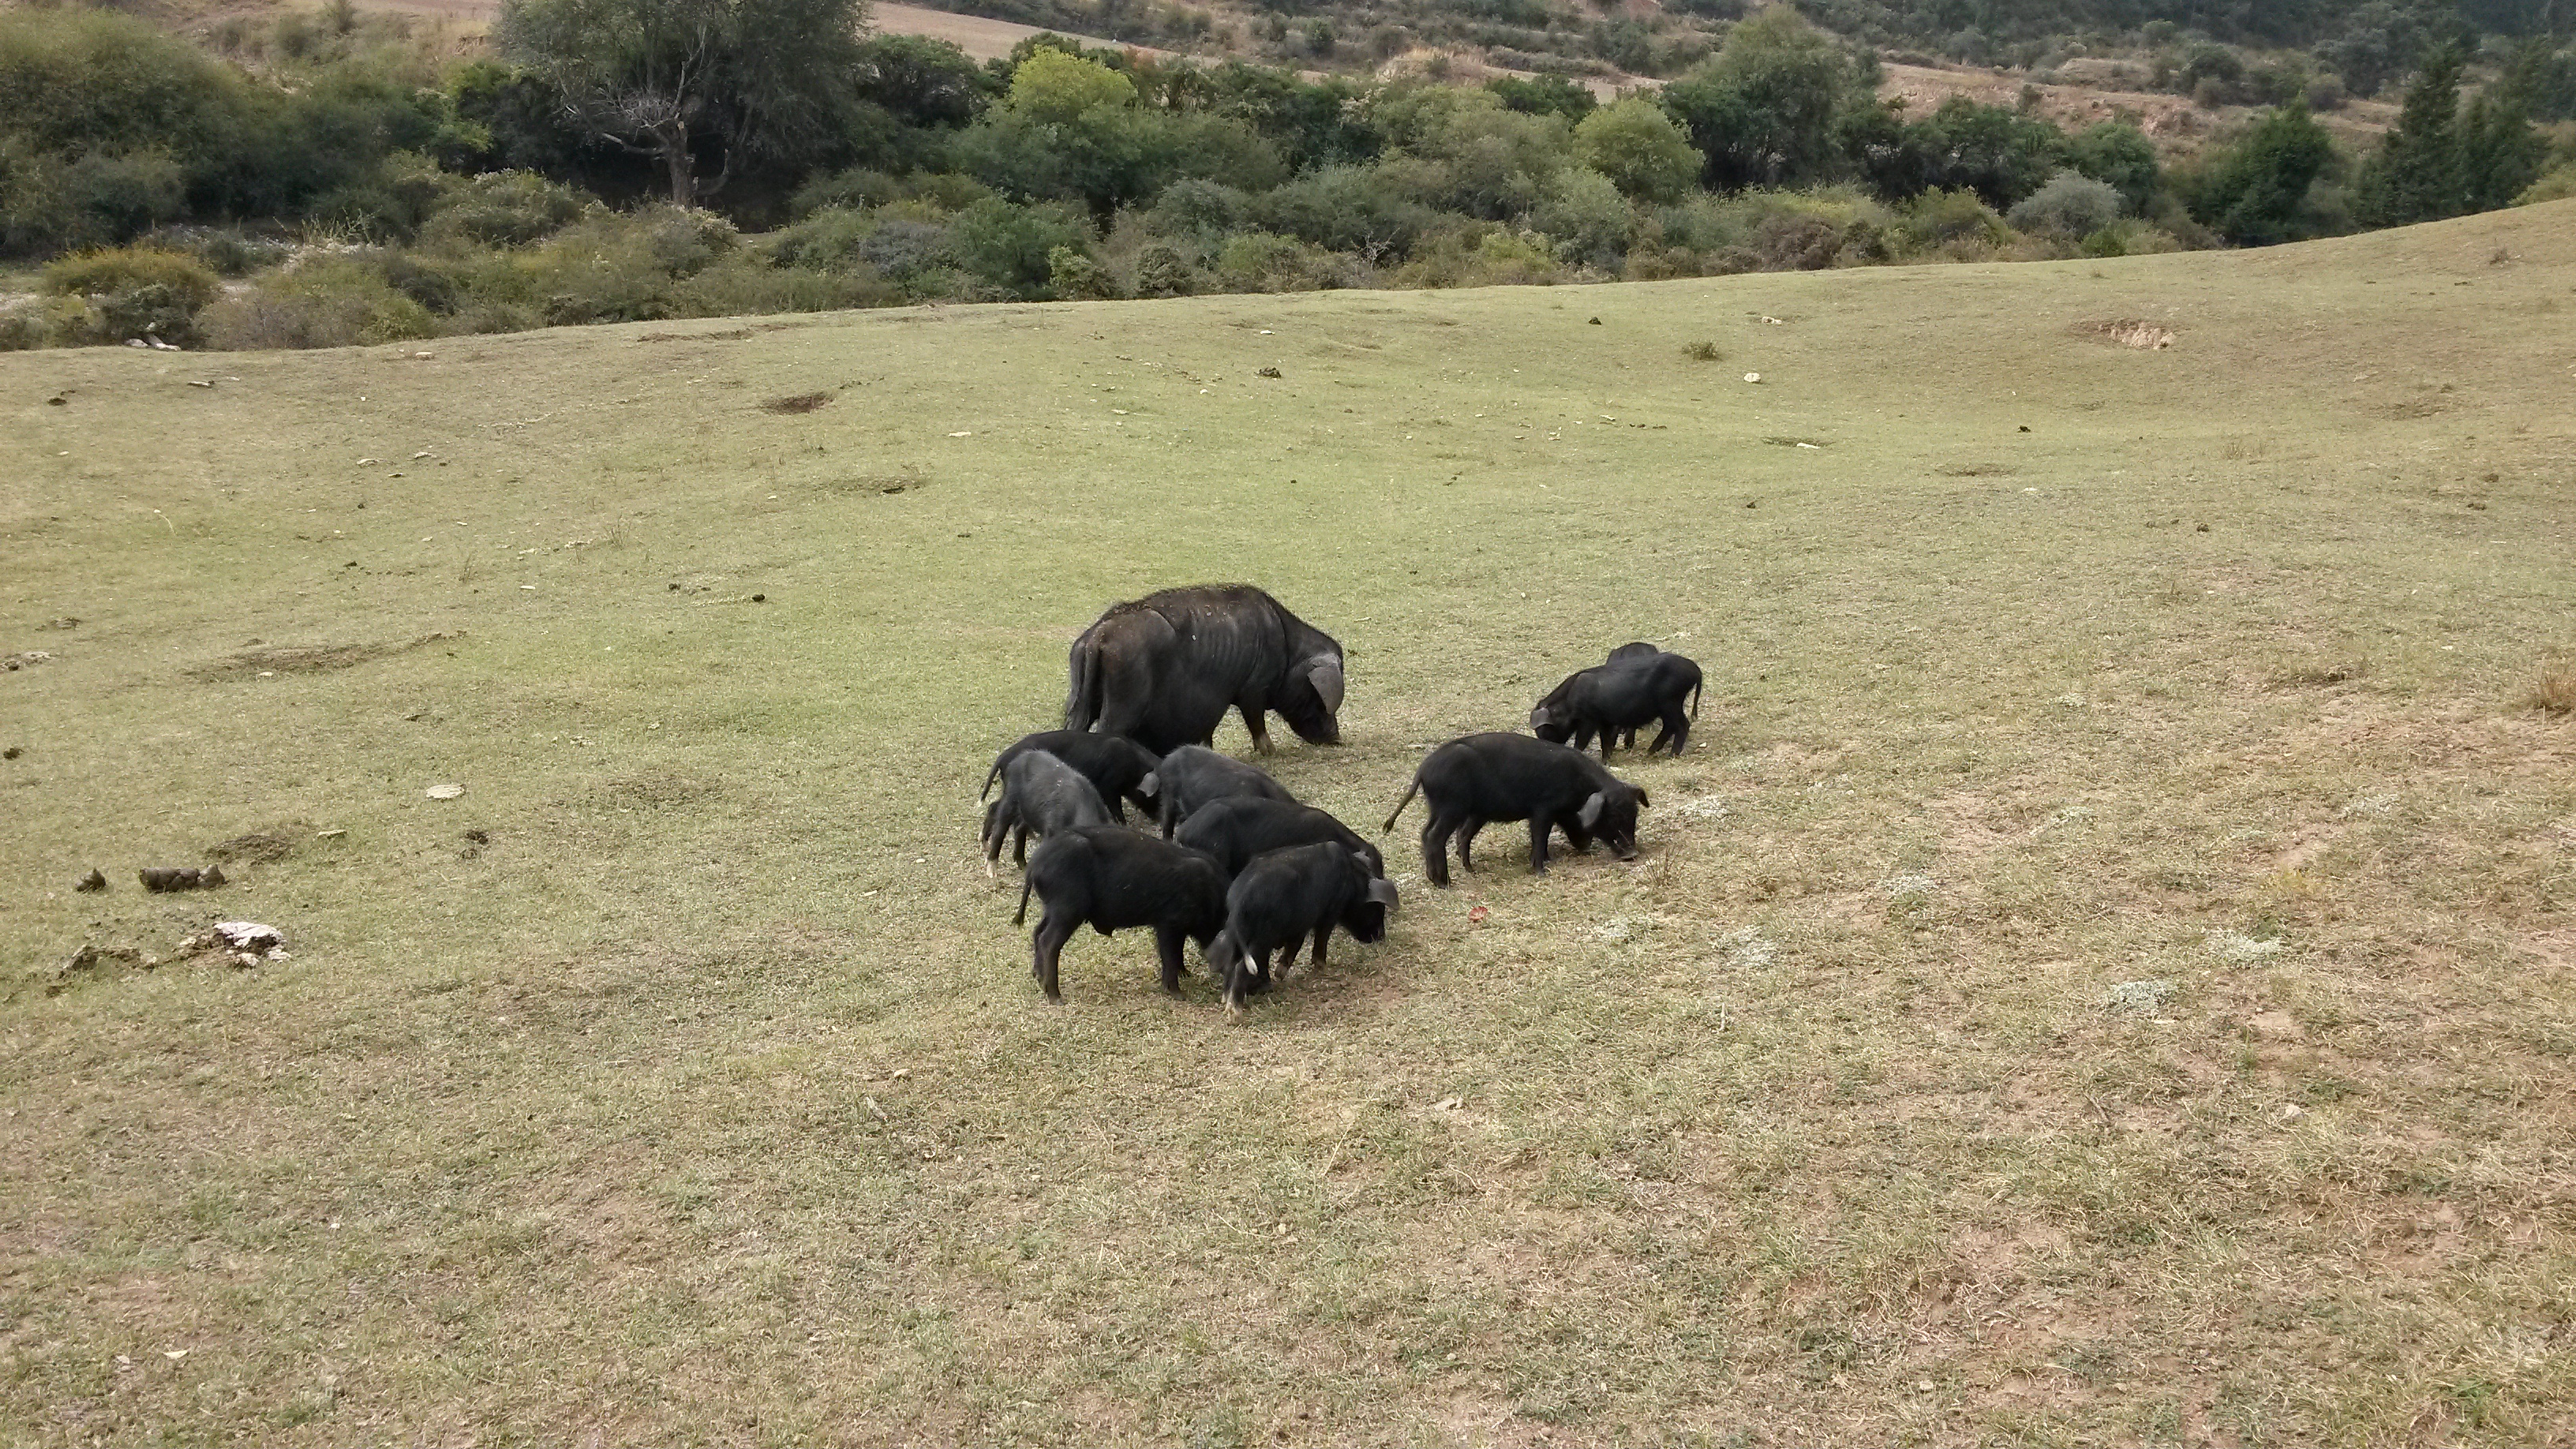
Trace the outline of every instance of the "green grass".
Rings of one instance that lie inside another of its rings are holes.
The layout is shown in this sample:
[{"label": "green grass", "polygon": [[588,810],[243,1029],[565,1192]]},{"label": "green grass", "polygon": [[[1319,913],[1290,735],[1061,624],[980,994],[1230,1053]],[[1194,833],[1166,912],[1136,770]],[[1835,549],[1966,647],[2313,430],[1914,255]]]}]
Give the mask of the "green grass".
[{"label": "green grass", "polygon": [[[2576,1437],[2569,1323],[2573,723],[2530,702],[2570,649],[2576,203],[2270,252],[1475,292],[1244,297],[613,327],[316,355],[52,353],[0,357],[0,653],[51,653],[1,680],[0,972],[23,984],[0,1011],[0,1439],[13,1443],[1318,1443],[2537,1444]],[[1388,842],[1409,888],[1397,929],[1227,1021],[1202,975],[1167,1001],[1142,938],[1078,938],[1052,1010],[974,850],[975,790],[995,748],[1058,717],[1066,642],[1108,602],[1172,583],[1255,580],[1348,647],[1347,746],[1273,756],[1288,785],[1372,832],[1428,743],[1515,723],[1558,676],[1637,636],[1697,657],[1711,681],[1690,755],[1616,766],[1652,792],[1637,863],[1577,857],[1535,881],[1506,829],[1455,891],[1422,888],[1408,823]],[[219,916],[283,927],[290,961],[51,975],[84,942],[157,953]],[[299,843],[215,895],[144,896],[132,874],[267,829]],[[2172,329],[2163,351],[2105,341],[2117,320]],[[2105,1004],[2133,981],[2172,983],[2143,1010]]]}]

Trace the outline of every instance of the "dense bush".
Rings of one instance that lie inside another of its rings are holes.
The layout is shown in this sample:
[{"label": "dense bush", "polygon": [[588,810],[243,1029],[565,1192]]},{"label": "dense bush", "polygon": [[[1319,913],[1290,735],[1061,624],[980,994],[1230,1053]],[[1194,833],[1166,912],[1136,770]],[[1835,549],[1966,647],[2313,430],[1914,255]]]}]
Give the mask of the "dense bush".
[{"label": "dense bush", "polygon": [[264,276],[242,293],[227,297],[208,308],[201,322],[206,340],[213,347],[230,350],[357,346],[433,336],[435,325],[429,310],[393,287],[378,270],[352,258],[319,258]]},{"label": "dense bush", "polygon": [[2114,187],[2069,169],[2060,173],[2011,209],[2006,218],[2014,228],[2027,232],[2047,231],[2073,237],[2085,237],[2111,226],[2123,213],[2123,197]]},{"label": "dense bush", "polygon": [[96,250],[62,258],[47,265],[42,274],[45,293],[81,301],[85,310],[74,324],[65,313],[55,324],[56,340],[69,343],[97,343],[156,338],[174,345],[192,345],[196,339],[195,315],[221,292],[215,275],[196,260],[179,252],[155,248],[135,247]]},{"label": "dense bush", "polygon": [[461,179],[442,194],[421,233],[425,242],[462,241],[485,245],[514,246],[536,242],[592,214],[597,205],[576,191],[526,170],[504,170]]}]

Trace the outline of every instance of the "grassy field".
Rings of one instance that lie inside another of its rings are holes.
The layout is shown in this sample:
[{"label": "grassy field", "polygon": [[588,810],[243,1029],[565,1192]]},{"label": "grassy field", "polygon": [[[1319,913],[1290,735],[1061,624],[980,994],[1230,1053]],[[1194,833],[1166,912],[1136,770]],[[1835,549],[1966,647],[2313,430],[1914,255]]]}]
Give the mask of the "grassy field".
[{"label": "grassy field", "polygon": [[[0,1122],[0,1441],[12,1444],[2516,1444],[2576,1441],[2576,725],[2529,702],[2576,651],[2576,202],[2261,253],[1746,277],[1613,287],[993,307],[599,328],[340,353],[177,355],[118,350],[0,355],[0,655],[49,654],[0,676]],[[1616,766],[1652,793],[1636,863],[1574,857],[1538,880],[1503,827],[1454,891],[1423,887],[1409,822],[1387,841],[1408,895],[1394,932],[1227,1020],[1202,974],[1164,998],[1146,938],[1077,938],[1052,1009],[974,849],[975,790],[996,747],[1059,717],[1066,642],[1108,602],[1179,582],[1261,582],[1349,649],[1346,746],[1280,750],[1281,779],[1373,834],[1427,744],[1517,723],[1555,679],[1633,637],[1694,655],[1711,681],[1690,754]],[[293,956],[245,970],[173,950],[219,917],[280,926]],[[226,841],[233,883],[212,895],[143,895],[137,867],[203,864]]]}]

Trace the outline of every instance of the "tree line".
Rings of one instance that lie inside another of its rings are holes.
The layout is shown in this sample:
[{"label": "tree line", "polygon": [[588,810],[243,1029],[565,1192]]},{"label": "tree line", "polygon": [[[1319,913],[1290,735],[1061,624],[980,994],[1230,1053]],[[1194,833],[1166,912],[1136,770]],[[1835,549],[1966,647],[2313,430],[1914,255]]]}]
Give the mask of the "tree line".
[{"label": "tree line", "polygon": [[1877,56],[1778,7],[1732,26],[1716,53],[1659,91],[1602,102],[1566,77],[1504,77],[1480,86],[1313,76],[1235,61],[1208,66],[1039,36],[1002,61],[979,64],[944,42],[865,33],[862,0],[510,0],[488,57],[450,61],[344,6],[231,37],[223,56],[110,12],[55,10],[0,16],[0,251],[50,263],[39,302],[0,310],[0,346],[97,340],[300,346],[585,321],[961,299],[1162,296],[1200,291],[1633,279],[1920,259],[2064,256],[2271,242],[2499,206],[2532,189],[2553,156],[2528,114],[2549,73],[2539,59],[2461,99],[2467,56],[2446,46],[2426,57],[2386,146],[2355,162],[2294,99],[2177,169],[2127,120],[2067,133],[2031,111],[1956,98],[1916,116],[1880,101]]}]

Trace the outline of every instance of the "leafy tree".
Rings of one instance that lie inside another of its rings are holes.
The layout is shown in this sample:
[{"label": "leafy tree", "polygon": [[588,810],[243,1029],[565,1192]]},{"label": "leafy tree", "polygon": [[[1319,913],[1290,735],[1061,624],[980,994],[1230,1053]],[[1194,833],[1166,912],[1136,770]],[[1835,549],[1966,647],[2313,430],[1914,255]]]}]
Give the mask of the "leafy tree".
[{"label": "leafy tree", "polygon": [[879,34],[858,43],[855,55],[857,94],[911,127],[956,129],[971,123],[992,99],[996,89],[981,66],[953,43],[918,36]]},{"label": "leafy tree", "polygon": [[2066,144],[2063,135],[2049,122],[2000,106],[1984,105],[1955,94],[1923,121],[1906,128],[1905,144],[1914,156],[1917,173],[1909,190],[1969,188],[1996,210],[2006,210],[2039,189],[2058,166]]},{"label": "leafy tree", "polygon": [[2077,172],[2109,185],[2120,194],[2126,212],[2145,215],[2162,181],[2155,146],[2136,126],[2117,121],[2101,121],[2069,139],[2066,146],[2066,162]]},{"label": "leafy tree", "polygon": [[1549,74],[1529,77],[1499,76],[1485,81],[1485,89],[1494,94],[1510,109],[1528,114],[1557,114],[1577,123],[1595,111],[1598,103],[1589,89],[1567,76]]},{"label": "leafy tree", "polygon": [[[847,115],[860,62],[857,30],[865,15],[865,0],[505,0],[496,32],[501,52],[545,81],[586,131],[662,167],[674,205],[691,205],[719,190],[738,169],[761,160],[792,162],[817,157],[832,145]],[[716,152],[712,176],[698,172],[702,151]]]},{"label": "leafy tree", "polygon": [[1856,104],[1871,105],[1866,71],[1836,40],[1806,24],[1787,6],[1777,6],[1734,27],[1721,54],[1665,88],[1662,100],[1705,159],[1703,176],[1713,189],[1732,190],[1752,186],[1795,187],[1832,179],[1844,162],[1834,134],[1838,116]]},{"label": "leafy tree", "polygon": [[2202,174],[2189,205],[2192,216],[2237,245],[2264,245],[2299,239],[2310,230],[2305,224],[2308,191],[2335,157],[2331,139],[2302,106],[2269,110],[2234,146],[2219,154]]},{"label": "leafy tree", "polygon": [[1659,105],[1645,96],[1629,96],[1583,118],[1574,129],[1575,153],[1586,165],[1614,183],[1623,195],[1651,202],[1675,201],[1690,188],[1702,160],[1680,128]]}]

